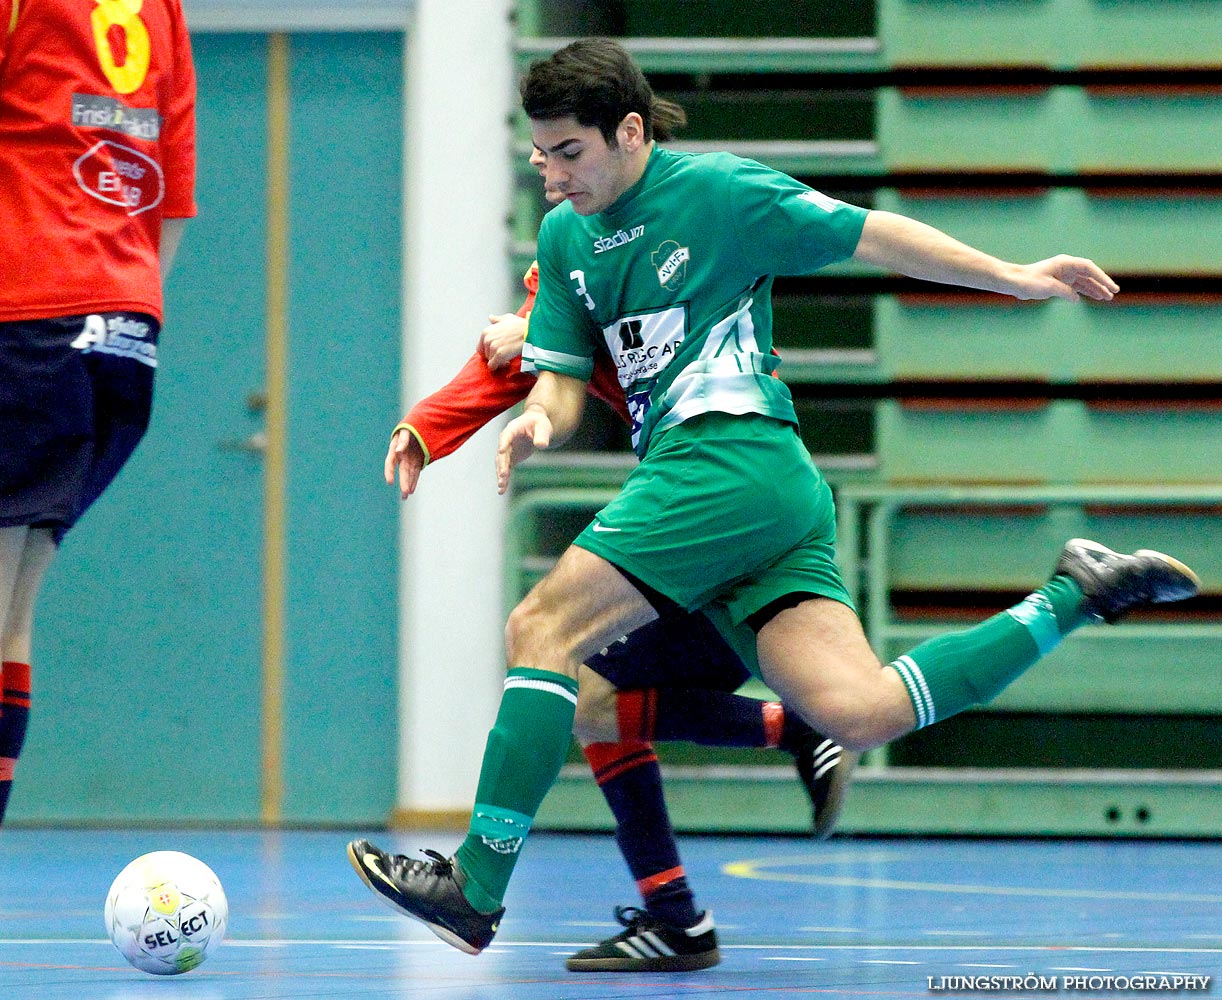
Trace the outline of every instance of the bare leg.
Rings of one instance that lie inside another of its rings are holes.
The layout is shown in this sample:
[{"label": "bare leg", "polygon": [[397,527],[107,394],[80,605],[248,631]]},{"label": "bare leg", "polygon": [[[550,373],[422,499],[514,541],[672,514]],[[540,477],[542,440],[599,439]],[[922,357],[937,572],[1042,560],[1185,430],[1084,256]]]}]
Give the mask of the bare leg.
[{"label": "bare leg", "polygon": [[758,637],[761,668],[765,682],[812,726],[850,750],[870,750],[912,730],[917,722],[908,693],[894,668],[883,666],[869,646],[856,614],[844,604],[825,598],[814,598],[780,613],[761,630]]},{"label": "bare leg", "polygon": [[[25,537],[13,582],[8,592],[7,610],[3,620],[3,640],[0,644],[0,653],[5,661],[29,662],[32,640],[34,610],[37,597],[46,573],[57,551],[50,531],[46,529],[0,529],[0,535],[13,531],[25,531]],[[0,542],[0,566],[7,567],[8,547]],[[6,581],[6,570],[0,567],[0,588]],[[0,599],[5,594],[0,589]]]},{"label": "bare leg", "polygon": [[585,660],[614,640],[657,617],[651,605],[613,565],[586,550],[570,546],[553,569],[512,612],[506,627],[506,655],[509,669],[497,718],[486,745],[471,826],[455,857],[466,877],[463,892],[471,906],[486,915],[498,910],[520,850],[542,800],[558,774],[569,749],[577,699],[579,670]]},{"label": "bare leg", "polygon": [[856,615],[844,605],[818,597],[780,613],[760,631],[757,642],[764,679],[816,729],[852,750],[866,750],[995,698],[1001,691],[1078,628],[1097,620],[1115,621],[1133,608],[1185,599],[1199,592],[1199,580],[1190,568],[1169,556],[1144,549],[1128,556],[1086,539],[1073,539],[1065,544],[1050,581],[1015,605],[970,628],[931,637],[883,667],[870,649]]},{"label": "bare leg", "polygon": [[574,736],[584,744],[603,741],[615,741],[619,739],[617,716],[617,689],[607,680],[587,666],[582,665],[579,671],[579,693],[573,730]]},{"label": "bare leg", "polygon": [[7,623],[20,570],[23,552],[30,529],[26,526],[0,527],[0,643],[7,632]]},{"label": "bare leg", "polygon": [[528,594],[510,616],[506,629],[506,652],[508,665],[527,665],[576,679],[585,660],[620,637],[655,619],[656,612],[644,597],[612,564],[581,548],[571,545],[548,575]]}]

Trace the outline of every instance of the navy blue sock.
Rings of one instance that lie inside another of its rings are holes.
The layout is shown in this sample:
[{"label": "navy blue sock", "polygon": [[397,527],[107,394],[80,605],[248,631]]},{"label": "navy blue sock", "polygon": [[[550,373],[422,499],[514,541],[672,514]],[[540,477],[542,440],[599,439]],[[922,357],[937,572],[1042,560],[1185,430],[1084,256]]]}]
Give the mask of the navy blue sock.
[{"label": "navy blue sock", "polygon": [[625,740],[685,741],[703,745],[743,747],[781,747],[788,749],[810,729],[795,714],[784,711],[782,704],[715,690],[668,688],[621,690],[617,695],[617,717],[620,739]]},{"label": "navy blue sock", "polygon": [[647,910],[668,923],[685,928],[695,925],[699,918],[692,892],[688,886],[664,800],[659,765],[651,744],[639,741],[624,741],[617,743],[593,743],[584,748],[585,755],[616,820],[616,839]]}]

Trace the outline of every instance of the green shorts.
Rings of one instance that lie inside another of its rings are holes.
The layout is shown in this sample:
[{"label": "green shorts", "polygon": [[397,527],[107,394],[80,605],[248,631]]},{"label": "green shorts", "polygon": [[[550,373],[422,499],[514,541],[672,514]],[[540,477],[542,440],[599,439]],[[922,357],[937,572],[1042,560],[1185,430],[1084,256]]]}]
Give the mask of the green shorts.
[{"label": "green shorts", "polygon": [[652,445],[644,460],[629,476],[620,494],[600,511],[573,543],[614,564],[689,611],[715,603],[724,607],[725,615],[712,616],[723,630],[726,619],[735,626],[771,602],[792,592],[809,592],[853,606],[835,561],[835,511],[831,492],[791,425],[765,416],[711,413],[692,418],[664,432]]}]

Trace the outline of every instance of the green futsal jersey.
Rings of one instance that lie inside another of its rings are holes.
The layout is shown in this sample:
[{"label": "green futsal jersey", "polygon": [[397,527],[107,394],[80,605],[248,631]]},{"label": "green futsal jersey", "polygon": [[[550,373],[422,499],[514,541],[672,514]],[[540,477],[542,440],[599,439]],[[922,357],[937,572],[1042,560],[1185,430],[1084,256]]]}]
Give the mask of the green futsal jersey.
[{"label": "green futsal jersey", "polygon": [[524,370],[544,370],[589,380],[598,348],[609,350],[628,401],[634,450],[643,458],[655,433],[702,413],[760,414],[797,424],[789,389],[772,374],[779,362],[772,350],[771,288],[774,275],[805,274],[853,255],[868,212],[823,195],[780,172],[727,153],[685,154],[655,147],[642,178],[603,213],[580,217],[566,201],[545,216],[538,239],[539,288],[522,357]]}]

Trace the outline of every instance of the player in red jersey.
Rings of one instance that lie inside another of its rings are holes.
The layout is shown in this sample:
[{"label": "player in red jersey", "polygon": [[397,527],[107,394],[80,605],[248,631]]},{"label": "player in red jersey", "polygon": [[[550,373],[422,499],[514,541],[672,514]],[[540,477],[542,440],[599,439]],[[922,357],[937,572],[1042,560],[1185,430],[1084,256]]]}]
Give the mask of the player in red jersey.
[{"label": "player in red jersey", "polygon": [[30,653],[35,597],[61,538],[114,478],[138,443],[148,422],[162,313],[162,284],[188,217],[195,215],[195,80],[188,35],[179,0],[0,0],[0,373],[0,652],[3,662],[0,708],[0,821],[4,816],[16,762],[24,742],[30,702]]},{"label": "player in red jersey", "polygon": [[[572,971],[689,971],[714,965],[720,960],[711,914],[699,912],[683,868],[665,804],[659,766],[652,744],[656,740],[681,739],[706,745],[776,747],[790,751],[812,804],[814,834],[825,838],[833,831],[857,757],[814,731],[780,704],[732,694],[751,674],[741,658],[703,614],[662,617],[588,660],[575,727],[594,775],[617,821],[616,840],[641,893],[644,909],[621,907],[615,913],[627,928],[623,933],[566,961]],[[522,279],[528,295],[517,313],[492,316],[473,355],[449,384],[416,404],[393,432],[385,462],[385,481],[398,484],[404,499],[415,491],[423,466],[455,451],[481,427],[524,399],[536,378],[520,371],[520,353],[539,278],[534,264]],[[609,357],[602,357],[588,388],[628,423],[627,405]],[[689,946],[668,952],[648,943],[650,934],[663,941],[679,936]]]}]

